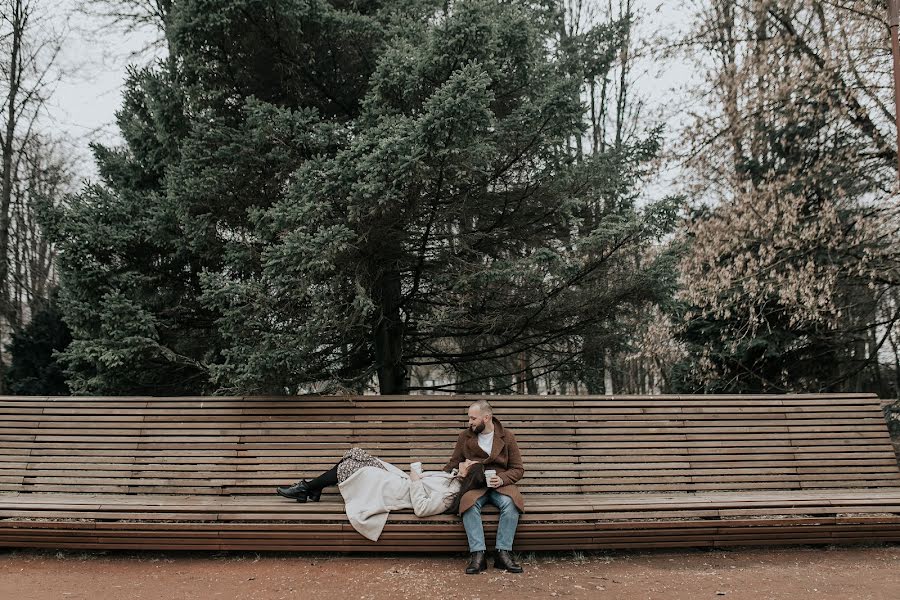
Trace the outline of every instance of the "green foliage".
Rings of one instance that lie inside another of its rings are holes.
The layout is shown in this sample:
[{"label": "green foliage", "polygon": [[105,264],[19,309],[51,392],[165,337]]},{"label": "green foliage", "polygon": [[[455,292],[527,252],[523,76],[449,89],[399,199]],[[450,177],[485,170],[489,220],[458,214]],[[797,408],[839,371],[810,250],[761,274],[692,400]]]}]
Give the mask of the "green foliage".
[{"label": "green foliage", "polygon": [[62,319],[56,305],[56,295],[54,291],[45,306],[35,312],[30,321],[20,332],[13,334],[12,340],[7,349],[11,356],[11,363],[6,373],[6,388],[9,393],[19,395],[68,395],[69,391],[63,372],[55,357],[54,353],[65,349],[72,339],[69,331]]},{"label": "green foliage", "polygon": [[59,209],[47,209],[43,224],[59,249],[58,263],[61,275],[60,306],[75,341],[60,355],[73,393],[140,394],[187,394],[209,389],[205,364],[217,355],[217,336],[210,313],[199,302],[199,273],[202,267],[221,265],[221,257],[212,252],[203,256],[187,242],[185,213],[166,190],[167,171],[181,159],[180,145],[188,130],[177,78],[165,63],[156,69],[132,70],[127,81],[123,108],[116,114],[119,126],[127,145],[114,150],[98,145],[93,148],[102,182],[88,184]]},{"label": "green foliage", "polygon": [[[86,186],[62,215],[52,217],[61,247],[64,310],[75,340],[63,356],[76,393],[291,393],[319,382],[357,391],[376,375],[382,392],[404,391],[410,366],[441,365],[472,389],[501,389],[512,385],[513,359],[525,353],[537,369],[578,371],[583,355],[583,332],[600,326],[620,310],[636,310],[669,294],[670,256],[634,259],[673,227],[677,202],[670,200],[638,209],[636,191],[658,148],[658,135],[596,155],[574,157],[569,142],[584,133],[581,88],[585,71],[608,68],[621,37],[621,24],[595,30],[571,48],[554,49],[559,6],[470,0],[456,3],[410,2],[347,4],[321,1],[189,0],[175,7],[168,32],[175,55],[152,71],[132,72],[119,122],[127,146],[95,150],[103,182]],[[584,54],[589,40],[603,46]]]},{"label": "green foliage", "polygon": [[[672,263],[662,258],[639,270],[618,259],[671,230],[675,215],[672,201],[639,212],[630,197],[644,164],[658,151],[656,139],[577,161],[566,149],[566,140],[583,132],[580,80],[572,77],[545,51],[540,31],[519,6],[468,1],[430,27],[413,28],[387,43],[347,145],[333,155],[308,160],[294,174],[283,198],[257,217],[255,238],[275,241],[264,249],[261,277],[248,280],[210,272],[207,295],[226,316],[219,322],[229,338],[228,361],[215,369],[220,381],[237,389],[256,389],[278,377],[286,381],[333,380],[352,388],[367,380],[392,358],[405,365],[447,364],[478,390],[510,386],[508,358],[526,351],[553,365],[574,361],[568,339],[578,348],[583,329],[608,319],[627,304],[638,306],[664,295],[658,274]],[[384,335],[400,341],[402,357],[388,357],[389,348],[377,345],[378,331],[388,321],[397,325]]]}]

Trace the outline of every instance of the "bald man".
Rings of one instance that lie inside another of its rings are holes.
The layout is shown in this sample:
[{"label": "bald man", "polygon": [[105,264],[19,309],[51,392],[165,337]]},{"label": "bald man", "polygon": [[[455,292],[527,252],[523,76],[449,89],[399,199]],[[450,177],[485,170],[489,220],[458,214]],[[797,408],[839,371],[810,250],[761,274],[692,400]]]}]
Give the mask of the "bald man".
[{"label": "bald man", "polygon": [[513,559],[511,552],[520,513],[524,512],[524,499],[515,484],[523,476],[524,468],[514,433],[504,428],[494,414],[491,406],[486,400],[480,400],[470,405],[468,411],[468,426],[459,436],[453,453],[443,470],[450,472],[464,462],[484,464],[484,470],[496,470],[496,475],[487,480],[487,487],[471,489],[463,494],[459,504],[459,513],[462,517],[468,540],[470,560],[465,570],[466,574],[477,574],[487,569],[486,546],[481,512],[484,505],[490,503],[498,507],[500,514],[496,540],[497,553],[494,566],[516,574],[524,571]]}]

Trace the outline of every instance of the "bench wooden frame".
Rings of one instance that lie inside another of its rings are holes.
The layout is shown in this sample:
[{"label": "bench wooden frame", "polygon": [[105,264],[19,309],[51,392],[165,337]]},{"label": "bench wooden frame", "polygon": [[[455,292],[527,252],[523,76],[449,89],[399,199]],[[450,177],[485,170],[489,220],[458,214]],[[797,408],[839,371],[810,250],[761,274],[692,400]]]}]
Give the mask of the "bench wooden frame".
[{"label": "bench wooden frame", "polygon": [[[442,467],[465,420],[466,407],[478,396],[247,398],[243,397],[148,398],[144,397],[0,397],[0,547],[149,549],[364,551],[465,551],[465,537],[459,518],[448,514],[419,520],[409,510],[392,513],[381,540],[373,543],[360,536],[347,522],[337,488],[327,489],[320,503],[299,504],[273,495],[274,488],[321,472],[355,444],[405,469],[412,460],[423,460],[426,470]],[[516,537],[516,550],[851,543],[900,540],[900,472],[876,395],[844,395],[580,397],[566,396],[488,396],[499,419],[517,435],[527,470],[520,484],[528,504]],[[489,508],[485,518],[489,545],[496,528],[496,512]]]}]

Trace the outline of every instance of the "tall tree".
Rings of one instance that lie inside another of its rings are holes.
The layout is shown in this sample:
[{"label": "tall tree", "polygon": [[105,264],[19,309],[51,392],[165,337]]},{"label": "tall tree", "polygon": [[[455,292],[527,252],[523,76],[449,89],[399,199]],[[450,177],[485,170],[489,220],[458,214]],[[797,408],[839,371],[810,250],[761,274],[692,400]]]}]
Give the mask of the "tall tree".
[{"label": "tall tree", "polygon": [[[63,274],[62,303],[75,340],[65,354],[72,387],[79,393],[106,391],[289,393],[312,389],[362,389],[374,377],[382,394],[408,391],[410,368],[438,366],[455,376],[449,389],[508,389],[523,374],[530,379],[571,369],[583,353],[582,332],[625,306],[639,307],[657,296],[670,258],[664,255],[639,266],[623,260],[667,231],[675,218],[672,202],[639,209],[628,198],[658,147],[654,134],[579,159],[571,154],[569,141],[584,136],[583,63],[558,41],[560,7],[483,1],[346,4],[321,1],[189,0],[174,5],[165,33],[175,55],[153,70],[133,72],[119,122],[128,144],[122,149],[95,149],[103,180],[86,188],[56,220]],[[585,206],[601,207],[585,222]]]},{"label": "tall tree", "polygon": [[[391,15],[378,20],[364,14],[378,8],[370,4],[357,11],[322,3],[201,2],[159,3],[159,11],[140,1],[116,8],[111,2],[90,2],[91,7],[121,25],[131,17],[159,28],[171,53],[155,66],[130,70],[123,106],[116,116],[125,144],[119,148],[93,146],[101,181],[87,185],[67,206],[50,214],[46,219],[60,248],[61,308],[75,340],[61,356],[74,393],[141,393],[164,394],[207,393],[218,389],[210,377],[210,364],[221,361],[222,340],[216,323],[219,313],[201,304],[200,272],[218,271],[246,259],[252,271],[253,254],[245,255],[237,242],[249,232],[249,208],[265,206],[302,159],[328,147],[309,126],[307,114],[322,110],[323,134],[358,112],[359,89],[371,71],[375,48]],[[256,161],[249,170],[218,180],[221,171],[202,172],[204,161],[212,165],[221,153],[236,150]],[[209,134],[222,125],[260,135],[247,146],[247,138],[228,143]],[[174,171],[181,162],[191,166],[202,187],[187,190],[189,175]],[[282,394],[286,389],[275,380],[264,390]],[[254,102],[262,109],[241,126]],[[303,107],[295,114],[282,106]],[[294,145],[283,156],[286,143]]]},{"label": "tall tree", "polygon": [[60,282],[60,309],[74,339],[60,357],[73,393],[187,394],[205,390],[207,375],[205,363],[217,351],[214,318],[198,303],[199,288],[198,275],[208,257],[190,251],[178,207],[167,196],[165,180],[168,167],[179,160],[181,141],[189,131],[177,72],[171,72],[171,60],[152,68],[129,71],[122,107],[116,116],[126,147],[110,148],[97,144],[92,146],[101,181],[88,183],[64,205],[46,212],[45,225],[57,247]]},{"label": "tall tree", "polygon": [[[587,129],[571,151],[580,160],[584,155],[613,152],[620,148],[638,143],[643,138],[660,136],[662,118],[648,112],[645,98],[636,83],[640,65],[648,66],[654,63],[647,50],[651,43],[642,37],[641,27],[654,19],[633,0],[566,0],[565,5],[565,26],[561,36],[562,43],[577,59],[584,77],[582,97],[588,108],[585,115]],[[645,388],[636,382],[650,379],[649,368],[659,380],[657,363],[640,358],[647,341],[638,332],[661,330],[652,326],[658,311],[641,304],[624,303],[608,313],[605,321],[597,323],[581,332],[580,352],[559,383],[560,391],[586,391],[593,394],[640,393]],[[612,189],[601,201],[583,207],[580,216],[586,230],[603,220],[610,211],[632,210],[641,200],[655,169],[645,168],[640,179]],[[652,262],[670,256],[672,250],[663,243],[634,248],[614,258],[624,264],[617,268],[626,272],[641,269],[643,261]],[[671,272],[660,270],[654,280],[656,302],[667,305],[674,290],[674,266],[670,265]]]},{"label": "tall tree", "polygon": [[[584,67],[569,53],[547,49],[558,29],[554,14],[542,21],[527,5],[472,1],[405,12],[401,25],[386,43],[361,103],[361,113],[347,126],[345,142],[336,153],[310,159],[291,175],[284,195],[268,210],[257,212],[251,239],[263,240],[261,273],[252,277],[233,277],[235,269],[208,275],[209,296],[223,312],[222,326],[229,338],[228,362],[215,368],[218,376],[236,389],[255,389],[280,377],[286,383],[329,379],[354,388],[376,375],[381,393],[406,392],[409,367],[442,365],[456,376],[445,389],[468,390],[512,389],[517,375],[568,371],[583,352],[582,331],[606,320],[617,307],[642,305],[658,291],[659,260],[635,269],[617,258],[643,246],[667,228],[674,214],[669,203],[639,211],[632,204],[613,205],[608,199],[624,197],[658,147],[653,137],[578,159],[569,152],[569,140],[583,137],[585,108],[580,100]],[[587,206],[603,206],[588,223],[581,220]],[[246,171],[218,161],[219,170]]]},{"label": "tall tree", "polygon": [[879,351],[898,315],[881,322],[875,315],[885,293],[897,285],[897,209],[889,199],[896,156],[888,139],[893,135],[879,87],[889,73],[873,67],[885,34],[882,22],[871,19],[869,6],[864,2],[830,3],[808,0],[790,2],[714,0],[701,15],[696,36],[702,43],[715,104],[694,123],[693,167],[695,191],[714,201],[713,208],[698,210],[688,232],[691,249],[682,266],[687,327],[684,338],[692,350],[693,368],[683,369],[684,385],[690,388],[748,391],[863,389],[862,373],[877,364]]},{"label": "tall tree", "polygon": [[[6,0],[0,3],[0,89],[3,93],[0,109],[0,340],[18,330],[22,324],[21,303],[16,296],[16,290],[22,288],[14,279],[19,262],[13,251],[18,249],[13,234],[16,229],[15,214],[23,215],[26,209],[15,211],[15,204],[26,201],[18,192],[26,188],[22,180],[27,174],[27,148],[33,144],[38,131],[35,125],[57,80],[56,60],[60,51],[62,36],[49,22],[49,6],[41,5],[37,0]],[[5,354],[0,351],[0,393],[4,384],[7,361]]]},{"label": "tall tree", "polygon": [[55,265],[56,249],[47,236],[41,224],[41,217],[48,210],[63,203],[67,194],[73,190],[73,175],[70,160],[62,143],[42,134],[30,135],[27,142],[20,147],[12,196],[9,258],[11,266],[9,287],[10,291],[11,310],[16,314],[12,322],[24,324],[49,301],[50,290],[56,285],[56,272]]}]

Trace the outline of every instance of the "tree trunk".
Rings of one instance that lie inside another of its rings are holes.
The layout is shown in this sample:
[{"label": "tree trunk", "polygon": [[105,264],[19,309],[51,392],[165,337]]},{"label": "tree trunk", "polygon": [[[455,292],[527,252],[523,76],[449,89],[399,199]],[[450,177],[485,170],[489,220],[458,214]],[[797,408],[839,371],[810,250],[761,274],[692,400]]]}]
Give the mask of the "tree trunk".
[{"label": "tree trunk", "polygon": [[[16,106],[19,87],[19,66],[25,14],[21,2],[17,0],[12,8],[11,22],[12,28],[11,52],[8,65],[9,87],[7,102],[7,110],[4,135],[2,142],[2,173],[0,173],[0,316],[9,323],[10,303],[8,280],[8,262],[10,215],[10,208],[12,193],[12,166],[16,125],[18,116]],[[6,362],[2,351],[0,351],[0,393],[5,393],[5,383]],[[0,342],[2,342],[7,326],[0,330]]]},{"label": "tree trunk", "polygon": [[889,335],[889,341],[893,351],[894,356],[895,396],[893,397],[900,399],[900,350],[898,350],[898,346],[894,339],[893,335]]},{"label": "tree trunk", "polygon": [[374,295],[381,309],[379,317],[374,329],[376,365],[380,394],[407,394],[409,387],[407,372],[403,358],[404,325],[401,315],[400,305],[401,299],[401,282],[399,270],[391,269],[381,275],[376,285]]},{"label": "tree trunk", "polygon": [[[629,87],[628,76],[630,71],[631,61],[630,45],[631,43],[631,25],[629,24],[627,31],[625,40],[622,45],[620,53],[620,59],[621,63],[619,81],[619,86],[617,98],[616,117],[615,148],[620,148],[623,142],[625,132],[627,107],[629,103]],[[627,0],[624,4],[620,1],[619,8],[619,18],[632,17],[631,1]]]},{"label": "tree trunk", "polygon": [[539,393],[539,389],[538,380],[534,377],[533,369],[529,361],[527,361],[526,372],[527,373],[526,384],[527,393],[530,395],[536,395]]},{"label": "tree trunk", "polygon": [[519,353],[518,363],[519,361],[516,388],[516,394],[525,394],[525,380],[527,376],[527,360],[526,353],[523,351]]},{"label": "tree trunk", "polygon": [[604,395],[613,395],[614,393],[613,385],[611,353],[610,353],[609,349],[604,349]]}]

